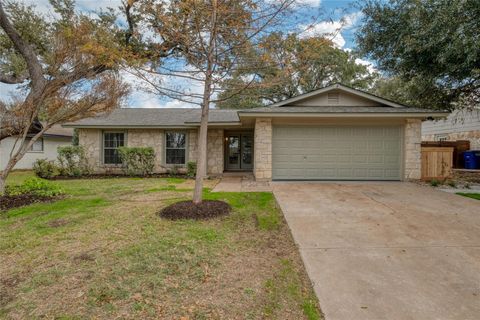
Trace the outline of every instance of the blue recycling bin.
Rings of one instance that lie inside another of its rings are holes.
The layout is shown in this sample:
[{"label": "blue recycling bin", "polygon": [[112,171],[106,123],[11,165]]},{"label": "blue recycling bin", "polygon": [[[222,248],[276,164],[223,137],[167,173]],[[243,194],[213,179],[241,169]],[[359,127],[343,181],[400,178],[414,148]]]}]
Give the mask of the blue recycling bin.
[{"label": "blue recycling bin", "polygon": [[465,169],[480,169],[480,150],[468,150],[470,151],[465,151],[463,155],[464,157],[465,165]]}]

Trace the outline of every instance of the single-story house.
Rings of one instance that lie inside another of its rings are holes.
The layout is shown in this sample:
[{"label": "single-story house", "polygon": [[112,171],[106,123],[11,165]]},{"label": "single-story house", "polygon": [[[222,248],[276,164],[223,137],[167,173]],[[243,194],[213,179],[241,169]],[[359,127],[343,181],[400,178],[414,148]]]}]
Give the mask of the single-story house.
[{"label": "single-story house", "polygon": [[[445,117],[447,113],[425,109],[411,108],[340,84],[336,84],[264,107],[239,110],[211,110],[209,116],[207,172],[211,175],[219,175],[226,171],[252,171],[257,180],[397,180],[420,179],[421,151],[421,122],[428,118]],[[195,161],[197,157],[197,136],[200,123],[200,109],[145,109],[125,108],[94,118],[85,119],[65,125],[78,129],[80,143],[84,148],[96,172],[101,173],[118,171],[120,161],[116,149],[120,146],[152,146],[156,152],[155,172],[164,172],[175,166],[184,166],[189,161]]]},{"label": "single-story house", "polygon": [[[72,145],[73,129],[69,128],[65,128],[60,125],[54,125],[42,135],[44,136],[37,140],[18,163],[15,165],[14,169],[32,169],[34,162],[39,159],[56,160],[58,154],[56,149],[60,146]],[[10,158],[11,151],[14,146],[17,139],[16,137],[10,137],[0,141],[0,170],[3,170],[6,166]],[[40,129],[34,127],[26,138],[28,139]],[[18,142],[16,147],[18,149]]]},{"label": "single-story house", "polygon": [[451,113],[447,118],[428,121],[423,122],[422,127],[422,141],[447,141],[466,140],[470,141],[470,148],[473,150],[480,150],[480,107],[472,110],[458,110]]}]

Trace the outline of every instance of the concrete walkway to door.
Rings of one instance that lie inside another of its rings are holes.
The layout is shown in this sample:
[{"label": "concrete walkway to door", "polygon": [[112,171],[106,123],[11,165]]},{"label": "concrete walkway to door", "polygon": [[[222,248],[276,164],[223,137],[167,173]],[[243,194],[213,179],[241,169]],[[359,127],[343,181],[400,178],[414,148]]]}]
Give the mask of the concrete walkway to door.
[{"label": "concrete walkway to door", "polygon": [[215,192],[271,192],[272,190],[269,182],[257,182],[251,172],[228,172],[223,174],[219,183],[215,187],[212,191]]},{"label": "concrete walkway to door", "polygon": [[378,320],[382,319],[399,320],[417,319],[421,320],[480,319],[480,201],[435,190],[429,187],[399,182],[303,183],[272,183],[275,196],[283,211],[296,241],[324,313],[327,320]]}]

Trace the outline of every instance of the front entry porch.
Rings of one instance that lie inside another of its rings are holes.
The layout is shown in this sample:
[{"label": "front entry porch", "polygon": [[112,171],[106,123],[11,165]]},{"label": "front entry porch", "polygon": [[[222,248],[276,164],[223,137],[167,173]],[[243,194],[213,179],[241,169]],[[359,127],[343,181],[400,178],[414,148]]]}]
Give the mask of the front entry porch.
[{"label": "front entry porch", "polygon": [[233,132],[225,131],[225,148],[224,146],[225,154],[225,165],[224,170],[228,172],[245,171],[252,171],[253,169],[254,150],[253,131],[249,131]]}]

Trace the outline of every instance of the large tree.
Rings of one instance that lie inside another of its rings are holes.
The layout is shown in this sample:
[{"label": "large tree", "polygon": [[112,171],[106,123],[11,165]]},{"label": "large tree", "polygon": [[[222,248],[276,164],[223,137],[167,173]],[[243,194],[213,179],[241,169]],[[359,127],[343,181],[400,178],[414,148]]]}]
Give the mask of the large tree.
[{"label": "large tree", "polygon": [[218,108],[250,108],[280,101],[335,83],[342,83],[356,88],[367,89],[372,83],[376,75],[363,64],[357,63],[355,55],[348,51],[335,47],[332,41],[325,36],[319,36],[303,38],[294,33],[286,34],[278,32],[266,36],[261,40],[261,44],[249,52],[249,59],[258,63],[241,68],[234,73],[232,77],[227,78],[222,84],[224,91],[220,94],[220,98],[231,95],[239,85],[250,83],[248,89],[231,99],[219,102]]},{"label": "large tree", "polygon": [[[0,104],[0,140],[9,137],[15,137],[16,143],[10,154],[9,162],[0,174],[0,193],[4,192],[5,180],[15,165],[42,134],[55,124],[91,116],[111,110],[119,105],[121,99],[127,92],[127,88],[119,78],[117,67],[123,56],[123,48],[117,40],[118,31],[113,14],[104,13],[94,18],[76,12],[73,0],[50,0],[56,15],[48,18],[36,12],[34,7],[15,2],[6,2],[0,0],[0,82],[17,86],[16,93],[10,97],[2,97]],[[33,126],[37,126],[38,131],[27,140]],[[42,120],[42,125],[38,127],[39,120]]]},{"label": "large tree", "polygon": [[399,96],[413,105],[431,108],[451,109],[466,106],[478,105],[480,101],[480,48],[479,41],[480,19],[480,0],[392,0],[388,1],[369,0],[362,7],[364,22],[357,34],[358,45],[361,52],[378,63],[378,68],[386,72],[386,76],[395,78],[381,82],[378,90],[392,96]]},{"label": "large tree", "polygon": [[[245,54],[258,44],[258,39],[279,20],[281,15],[295,0],[172,0],[147,0],[143,1],[130,1],[125,4],[125,12],[129,9],[133,30],[139,27],[144,28],[151,36],[144,40],[146,51],[152,52],[152,57],[133,61],[130,71],[145,81],[151,90],[160,95],[201,106],[201,116],[198,140],[197,171],[193,202],[198,205],[202,200],[202,188],[207,166],[207,141],[208,119],[210,104],[219,102],[217,95],[223,80],[239,68],[253,64]],[[168,46],[174,54],[168,59],[158,60],[154,53],[164,51],[164,45]],[[249,83],[238,86],[222,99],[228,99],[239,93],[247,87]],[[201,90],[195,91],[191,88],[196,87]]]}]

